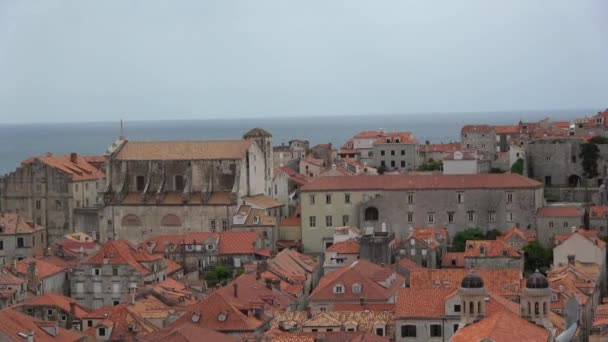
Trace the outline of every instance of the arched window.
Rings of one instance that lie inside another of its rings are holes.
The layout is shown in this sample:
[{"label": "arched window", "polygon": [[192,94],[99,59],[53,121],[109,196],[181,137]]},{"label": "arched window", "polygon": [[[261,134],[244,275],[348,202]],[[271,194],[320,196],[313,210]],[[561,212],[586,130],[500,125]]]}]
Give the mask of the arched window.
[{"label": "arched window", "polygon": [[365,218],[365,221],[377,221],[379,217],[378,209],[374,207],[370,207],[366,209],[364,214]]},{"label": "arched window", "polygon": [[183,191],[185,186],[184,181],[184,179],[182,175],[175,175],[174,180],[175,190],[178,191]]},{"label": "arched window", "polygon": [[161,221],[161,225],[164,226],[177,227],[181,226],[181,221],[179,217],[175,215],[171,214],[168,214],[163,217]]},{"label": "arched window", "polygon": [[547,304],[545,301],[543,304],[543,314],[546,315],[547,315]]},{"label": "arched window", "polygon": [[469,302],[469,314],[474,314],[474,304],[471,300],[471,302]]},{"label": "arched window", "polygon": [[478,302],[477,314],[481,314],[481,302]]},{"label": "arched window", "polygon": [[135,215],[131,214],[127,214],[129,215],[124,216],[122,220],[122,226],[141,226],[141,221],[139,217]]},{"label": "arched window", "polygon": [[537,301],[535,304],[535,315],[539,315],[540,313],[539,314],[540,307],[539,309],[539,304]]}]

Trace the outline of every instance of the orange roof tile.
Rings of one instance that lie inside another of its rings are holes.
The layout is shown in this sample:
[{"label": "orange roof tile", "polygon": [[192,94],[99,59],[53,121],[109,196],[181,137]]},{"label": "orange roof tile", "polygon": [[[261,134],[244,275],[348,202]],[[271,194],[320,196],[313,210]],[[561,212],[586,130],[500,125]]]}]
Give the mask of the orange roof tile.
[{"label": "orange roof tile", "polygon": [[[15,341],[26,341],[17,334],[22,333],[33,333],[34,339],[37,342],[67,342],[84,341],[85,339],[83,335],[76,331],[68,330],[57,326],[57,335],[55,336],[50,335],[47,331],[42,328],[46,322],[37,322],[31,317],[12,309],[5,309],[0,311],[0,336],[3,336]],[[48,322],[52,324],[57,324],[52,322]]]},{"label": "orange roof tile", "polygon": [[490,133],[494,131],[494,127],[487,125],[464,125],[461,130],[461,134],[466,133],[486,133],[486,134]]},{"label": "orange roof tile", "polygon": [[300,191],[326,191],[357,190],[404,190],[427,189],[497,189],[520,188],[539,188],[543,185],[535,180],[513,173],[507,174],[493,174],[447,175],[440,174],[424,175],[419,174],[413,175],[406,174],[396,175],[376,175],[334,176],[323,177],[316,179],[302,187]]},{"label": "orange roof tile", "polygon": [[0,235],[25,234],[29,234],[45,230],[45,228],[41,226],[34,224],[34,222],[16,213],[0,213]]},{"label": "orange roof tile", "polygon": [[571,125],[572,124],[568,121],[555,121],[551,123],[553,124],[552,125],[558,128],[563,129],[569,129]]},{"label": "orange roof tile", "polygon": [[522,256],[514,247],[508,244],[501,240],[466,240],[466,248],[464,254],[465,258],[470,257],[504,257],[521,258]]},{"label": "orange roof tile", "polygon": [[118,160],[225,160],[240,159],[244,158],[246,152],[255,142],[251,140],[227,140],[223,141],[126,141],[115,157]]},{"label": "orange roof tile", "polygon": [[363,131],[355,135],[354,135],[353,139],[371,139],[379,137],[383,135],[385,133],[384,132],[380,130],[378,131]]},{"label": "orange roof tile", "polygon": [[465,264],[464,258],[466,253],[462,252],[447,252],[442,255],[442,267],[445,268],[455,267],[460,268],[464,268]]},{"label": "orange roof tile", "polygon": [[605,248],[606,244],[604,240],[599,236],[597,231],[578,228],[575,233],[567,234],[556,234],[554,238],[556,244],[560,244],[571,238],[575,234],[580,235],[586,238],[594,244],[601,248]]},{"label": "orange roof tile", "polygon": [[[114,306],[102,307],[87,314],[84,319],[96,319],[100,321],[93,326],[87,329],[85,333],[91,336],[96,336],[96,328],[100,326],[111,327],[112,331],[110,338],[113,340],[132,341],[136,341],[137,336],[141,334],[143,335],[157,330],[157,327],[147,322],[136,312],[130,310],[128,302]],[[137,327],[136,329],[129,329],[129,325]]]},{"label": "orange roof tile", "polygon": [[137,249],[126,240],[113,240],[104,244],[101,249],[91,256],[90,258],[83,262],[83,264],[89,264],[100,265],[104,264],[104,259],[107,259],[107,263],[113,265],[128,265],[132,267],[143,275],[149,275],[150,271],[140,263],[143,262],[147,262],[155,260],[162,259],[162,256],[148,253],[142,248]]},{"label": "orange roof tile", "polygon": [[203,328],[191,322],[183,325],[177,328],[166,328],[146,335],[142,337],[137,336],[139,341],[148,342],[146,341],[153,342],[159,341],[168,342],[196,342],[203,341],[226,342],[237,342],[238,338],[215,331],[211,329]]},{"label": "orange roof tile", "polygon": [[418,150],[424,152],[434,152],[443,153],[452,151],[456,151],[461,149],[461,144],[459,143],[441,143],[437,144],[428,144],[419,145]]},{"label": "orange roof tile", "polygon": [[400,259],[398,264],[400,268],[409,270],[414,269],[418,269],[423,268],[419,265],[413,260],[407,257],[404,257]]},{"label": "orange roof tile", "polygon": [[519,125],[496,125],[498,126],[494,126],[494,131],[495,129],[496,134],[516,134],[520,133],[520,130]]},{"label": "orange roof tile", "polygon": [[73,181],[80,181],[102,179],[106,176],[104,173],[86,161],[83,156],[76,154],[70,154],[68,155],[49,155],[29,158],[22,162],[22,164],[29,164],[38,161],[60,171],[68,176]]},{"label": "orange roof tile", "polygon": [[[417,140],[413,137],[411,132],[386,132],[373,143],[376,144],[399,143],[406,144],[417,144]],[[396,141],[399,140],[399,142]]]},{"label": "orange roof tile", "polygon": [[253,243],[258,239],[258,233],[254,231],[226,231],[224,232],[196,232],[184,234],[160,235],[149,239],[143,242],[140,246],[144,248],[150,247],[155,254],[161,254],[165,252],[165,248],[172,244],[176,246],[180,246],[184,244],[202,244],[211,239],[218,241],[218,254],[253,254],[254,250]]},{"label": "orange roof tile", "polygon": [[497,342],[524,341],[537,342],[545,342],[549,340],[549,331],[522,318],[518,315],[508,310],[500,310],[500,311],[472,324],[457,330],[450,341],[455,342],[463,342],[489,340]]},{"label": "orange roof tile", "polygon": [[259,195],[244,197],[243,200],[246,203],[262,209],[270,209],[280,207],[286,205],[270,197],[263,194],[259,194]]},{"label": "orange roof tile", "polygon": [[62,295],[50,292],[43,295],[34,297],[26,302],[20,303],[14,307],[20,307],[39,306],[43,307],[48,306],[53,306],[61,309],[65,312],[70,313],[71,311],[71,304],[75,304],[75,316],[80,320],[92,310],[80,304],[75,300],[69,297],[66,297]]},{"label": "orange roof tile", "polygon": [[341,311],[363,311],[382,312],[386,311],[387,312],[393,312],[395,308],[395,303],[363,303],[363,304],[359,303],[334,303],[332,307],[334,312]]},{"label": "orange roof tile", "polygon": [[17,270],[16,270],[19,274],[28,275],[28,269],[32,263],[36,262],[37,274],[38,278],[41,280],[54,275],[61,272],[66,272],[65,268],[60,267],[52,263],[47,262],[42,258],[34,258],[28,257],[16,262]]},{"label": "orange roof tile", "polygon": [[337,252],[343,254],[359,254],[359,249],[360,247],[358,242],[354,239],[348,239],[348,240],[336,243],[327,248],[327,251],[332,252]]},{"label": "orange roof tile", "polygon": [[536,213],[536,217],[584,217],[584,210],[581,208],[573,206],[550,206],[548,207],[539,208]]},{"label": "orange roof tile", "polygon": [[[469,270],[460,268],[446,269],[423,269],[410,270],[410,287],[415,289],[436,288],[444,287],[445,288],[458,288],[465,275],[469,273]],[[521,271],[517,269],[477,269],[476,272],[484,279],[485,287],[490,290],[499,295],[506,296],[511,296],[519,294],[523,277]]]},{"label": "orange roof tile", "polygon": [[592,206],[590,209],[590,219],[600,219],[605,220],[608,215],[608,206]]},{"label": "orange roof tile", "polygon": [[284,249],[273,258],[267,261],[268,269],[271,272],[279,276],[283,279],[295,284],[298,284],[303,282],[310,277],[314,271],[318,266],[317,263],[313,257],[305,255],[291,249]]},{"label": "orange roof tile", "polygon": [[514,226],[506,232],[496,238],[503,241],[505,241],[509,240],[512,236],[519,236],[520,238],[529,242],[536,241],[536,234],[532,232],[523,231],[517,227],[515,226]]},{"label": "orange roof tile", "polygon": [[299,217],[288,217],[290,218],[285,218],[281,219],[280,224],[280,226],[288,226],[301,227],[301,218]]},{"label": "orange roof tile", "polygon": [[[394,273],[392,269],[375,264],[365,260],[358,260],[353,263],[345,266],[321,278],[318,284],[309,297],[311,301],[359,301],[361,296],[370,301],[387,301],[399,288],[403,286],[405,280],[403,276]],[[333,291],[334,286],[341,283],[345,289],[344,293],[336,294]],[[385,281],[393,275],[395,279],[387,288],[378,282]],[[352,286],[355,282],[361,285],[361,289],[360,293],[355,293],[351,292]]]},{"label": "orange roof tile", "polygon": [[443,318],[445,315],[445,298],[456,291],[452,288],[421,289],[417,288],[402,288],[398,290],[397,301],[395,305],[395,318]]}]

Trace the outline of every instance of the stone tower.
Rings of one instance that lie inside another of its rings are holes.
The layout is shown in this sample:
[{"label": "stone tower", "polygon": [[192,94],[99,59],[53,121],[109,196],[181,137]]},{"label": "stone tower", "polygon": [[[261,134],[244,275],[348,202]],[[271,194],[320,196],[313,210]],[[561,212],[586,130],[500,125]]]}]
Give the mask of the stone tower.
[{"label": "stone tower", "polygon": [[487,295],[483,280],[478,274],[471,270],[471,272],[464,277],[461,283],[461,286],[459,290],[459,295],[462,301],[462,305],[460,327],[466,326],[480,320],[486,316],[485,299]]},{"label": "stone tower", "polygon": [[520,307],[521,311],[521,316],[531,322],[549,329],[553,327],[548,315],[550,309],[551,297],[552,293],[547,280],[537,269],[536,272],[529,276],[526,283],[526,287],[523,291],[523,295],[521,299]]},{"label": "stone tower", "polygon": [[265,171],[264,175],[265,179],[265,190],[267,195],[271,196],[271,184],[273,173],[273,153],[272,134],[265,130],[261,128],[254,128],[244,134],[243,139],[254,140],[263,152],[264,156]]}]

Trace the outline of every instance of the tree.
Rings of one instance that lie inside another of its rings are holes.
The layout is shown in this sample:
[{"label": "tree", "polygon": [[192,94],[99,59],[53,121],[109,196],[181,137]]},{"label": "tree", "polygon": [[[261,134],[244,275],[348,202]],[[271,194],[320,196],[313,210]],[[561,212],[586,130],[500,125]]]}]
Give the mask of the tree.
[{"label": "tree", "polygon": [[516,162],[511,166],[511,173],[516,173],[522,175],[523,175],[524,167],[524,161],[522,158],[518,158]]},{"label": "tree", "polygon": [[590,143],[592,143],[597,145],[608,144],[608,137],[600,136],[594,136],[587,141]]},{"label": "tree", "polygon": [[470,228],[457,233],[454,237],[452,243],[451,252],[464,252],[465,250],[467,240],[486,240],[486,234],[479,228]]},{"label": "tree", "polygon": [[581,160],[583,169],[583,175],[585,178],[585,190],[586,202],[589,202],[589,197],[588,180],[597,177],[599,174],[597,161],[599,157],[599,149],[597,145],[590,141],[579,146],[581,150],[580,155]]},{"label": "tree", "polygon": [[219,265],[213,268],[206,273],[205,278],[210,285],[213,286],[218,283],[220,283],[225,284],[231,277],[231,273],[226,267]]},{"label": "tree", "polygon": [[380,176],[381,175],[385,173],[387,169],[385,165],[381,165],[381,166],[377,168],[377,172]]},{"label": "tree", "polygon": [[487,231],[485,235],[486,235],[486,240],[496,240],[499,235],[500,237],[501,233],[500,231],[496,229],[492,229],[492,230]]},{"label": "tree", "polygon": [[533,241],[526,245],[523,250],[525,254],[525,263],[524,268],[526,272],[533,272],[537,269],[541,270],[545,270],[549,268],[551,264],[553,257],[553,253],[552,249],[543,247],[538,241]]},{"label": "tree", "polygon": [[436,161],[432,159],[431,159],[426,163],[424,163],[418,167],[417,171],[435,171],[442,170],[443,166],[443,165],[442,161]]}]

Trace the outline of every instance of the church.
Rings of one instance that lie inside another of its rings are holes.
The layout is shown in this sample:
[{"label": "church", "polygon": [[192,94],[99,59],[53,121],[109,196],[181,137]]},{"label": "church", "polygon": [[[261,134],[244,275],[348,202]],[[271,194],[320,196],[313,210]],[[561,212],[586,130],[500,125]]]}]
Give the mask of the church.
[{"label": "church", "polygon": [[273,165],[272,134],[260,128],[255,128],[246,133],[241,140],[203,141],[131,141],[121,136],[106,150],[106,184],[103,194],[104,208],[99,212],[100,241],[104,242],[110,239],[126,239],[134,243],[162,234],[179,234],[198,231],[209,232],[230,230],[232,218],[242,204],[248,203],[248,197],[270,196]]}]

